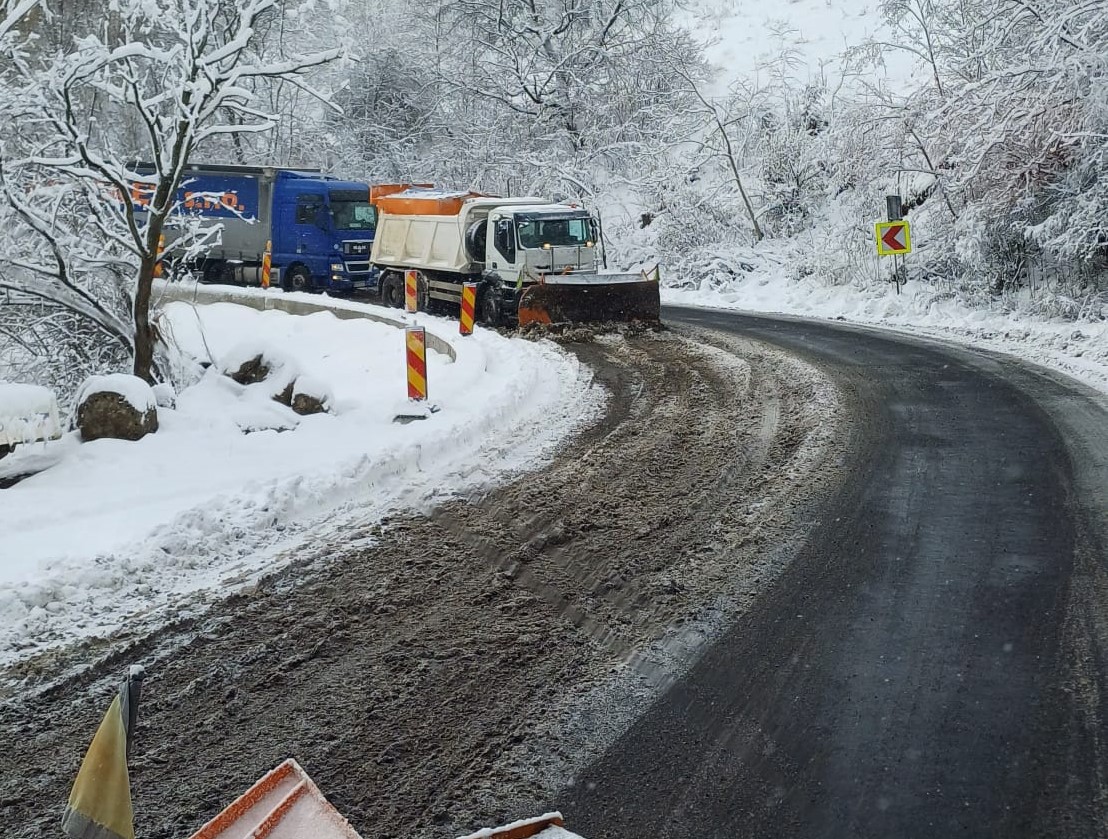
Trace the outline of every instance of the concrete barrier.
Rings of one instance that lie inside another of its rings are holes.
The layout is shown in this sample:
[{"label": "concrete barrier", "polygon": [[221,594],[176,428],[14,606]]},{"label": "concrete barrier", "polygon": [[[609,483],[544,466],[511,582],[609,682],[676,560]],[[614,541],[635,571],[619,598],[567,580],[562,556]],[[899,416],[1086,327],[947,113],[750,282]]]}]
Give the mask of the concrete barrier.
[{"label": "concrete barrier", "polygon": [[[304,299],[300,294],[288,295],[280,291],[219,285],[209,285],[193,282],[155,283],[155,299],[161,302],[188,302],[201,305],[224,302],[247,306],[261,311],[276,310],[295,315],[307,315],[327,310],[340,319],[365,319],[388,325],[402,331],[414,324],[368,311],[355,303],[335,298]],[[426,344],[428,348],[449,357],[451,362],[456,361],[456,351],[448,341],[428,331],[426,335]]]}]

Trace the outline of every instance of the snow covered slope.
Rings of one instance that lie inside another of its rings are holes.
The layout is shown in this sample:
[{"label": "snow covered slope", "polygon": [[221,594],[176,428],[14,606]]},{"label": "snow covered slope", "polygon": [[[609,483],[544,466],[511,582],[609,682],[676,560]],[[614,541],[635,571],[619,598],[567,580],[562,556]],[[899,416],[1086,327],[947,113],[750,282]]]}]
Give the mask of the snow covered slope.
[{"label": "snow covered slope", "polygon": [[[879,0],[706,0],[691,2],[681,23],[705,44],[708,60],[720,70],[721,87],[736,79],[755,84],[766,82],[774,67],[800,82],[818,78],[823,72],[833,84],[843,70],[841,56],[845,49],[859,46],[872,39],[883,40],[889,33],[879,10]],[[909,78],[915,63],[907,53],[887,57],[886,71],[891,79]],[[782,65],[782,55],[788,60]]]},{"label": "snow covered slope", "polygon": [[[396,424],[393,416],[407,409],[403,333],[392,327],[364,320],[340,320],[328,312],[299,317],[227,304],[197,307],[173,302],[165,315],[174,338],[188,354],[217,362],[169,408],[159,408],[161,431],[134,444],[105,439],[79,445],[75,433],[48,445],[65,450],[59,465],[0,493],[0,661],[81,634],[107,631],[132,615],[180,605],[190,593],[214,588],[222,592],[296,557],[286,549],[306,539],[318,544],[399,508],[414,508],[539,464],[574,427],[600,407],[603,395],[577,361],[551,345],[507,338],[483,329],[467,340],[453,339],[458,361],[428,352],[430,396],[441,409],[425,421]],[[272,399],[273,392],[295,375],[330,394],[332,414],[301,417]],[[243,387],[217,371],[222,362],[256,350],[285,361],[270,381]],[[456,322],[419,316],[440,337],[456,336]],[[27,446],[9,457],[33,456],[41,446]]]}]

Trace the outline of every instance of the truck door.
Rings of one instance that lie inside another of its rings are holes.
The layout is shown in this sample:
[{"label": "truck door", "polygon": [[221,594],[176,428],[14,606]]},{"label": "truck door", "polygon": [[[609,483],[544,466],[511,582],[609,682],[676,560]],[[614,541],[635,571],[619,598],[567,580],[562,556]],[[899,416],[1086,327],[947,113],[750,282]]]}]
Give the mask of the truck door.
[{"label": "truck door", "polygon": [[512,269],[515,265],[517,253],[513,218],[498,218],[492,228],[493,246],[491,257],[491,267],[495,269]]},{"label": "truck door", "polygon": [[296,252],[313,273],[324,272],[312,264],[313,259],[324,262],[329,261],[331,256],[331,244],[330,225],[324,196],[317,194],[302,194],[297,198],[295,222]]}]

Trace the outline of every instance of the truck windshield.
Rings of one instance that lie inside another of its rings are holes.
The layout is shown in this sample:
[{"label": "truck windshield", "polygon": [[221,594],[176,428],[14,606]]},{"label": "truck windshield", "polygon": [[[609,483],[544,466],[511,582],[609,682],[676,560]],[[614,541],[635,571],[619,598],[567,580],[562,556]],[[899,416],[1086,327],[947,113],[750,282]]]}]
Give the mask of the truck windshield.
[{"label": "truck windshield", "polygon": [[520,246],[526,249],[534,249],[546,247],[585,247],[593,245],[591,224],[589,217],[547,217],[525,217],[518,222],[518,234]]},{"label": "truck windshield", "polygon": [[375,228],[377,216],[375,207],[366,201],[338,200],[332,198],[331,205],[335,227],[340,230],[371,230]]}]

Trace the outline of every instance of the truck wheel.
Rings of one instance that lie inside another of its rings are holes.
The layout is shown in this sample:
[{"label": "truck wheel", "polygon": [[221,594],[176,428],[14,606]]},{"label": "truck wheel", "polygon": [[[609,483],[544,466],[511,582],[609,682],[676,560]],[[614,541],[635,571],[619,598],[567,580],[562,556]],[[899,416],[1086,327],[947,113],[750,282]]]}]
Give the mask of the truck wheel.
[{"label": "truck wheel", "polygon": [[202,271],[202,282],[207,283],[231,283],[230,271],[226,263],[220,260],[209,260],[204,263]]},{"label": "truck wheel", "polygon": [[311,291],[313,286],[311,274],[305,266],[301,265],[295,265],[285,272],[282,278],[282,287],[285,292],[306,292]]},{"label": "truck wheel", "polygon": [[492,328],[501,325],[501,307],[499,299],[494,291],[490,290],[483,296],[481,307],[481,321]]},{"label": "truck wheel", "polygon": [[381,284],[381,296],[382,304],[394,308],[402,308],[404,303],[404,281],[402,276],[396,272],[389,271],[384,277]]}]

